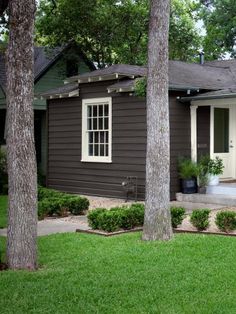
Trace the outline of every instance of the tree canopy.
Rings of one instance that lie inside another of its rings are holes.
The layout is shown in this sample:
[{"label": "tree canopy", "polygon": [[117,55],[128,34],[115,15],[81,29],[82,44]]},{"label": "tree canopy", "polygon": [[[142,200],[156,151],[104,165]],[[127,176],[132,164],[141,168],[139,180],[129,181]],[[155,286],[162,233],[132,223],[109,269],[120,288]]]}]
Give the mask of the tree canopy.
[{"label": "tree canopy", "polygon": [[[148,19],[149,5],[149,0],[89,0],[85,1],[71,0],[59,0],[54,3],[50,0],[41,0],[36,19],[36,39],[39,44],[44,44],[56,46],[74,40],[79,44],[81,48],[93,61],[97,62],[98,67],[102,67],[106,64],[118,63],[143,64],[147,62]],[[191,0],[173,0],[171,9],[170,30],[170,58],[181,60],[191,60],[197,52],[201,44],[201,39],[196,30],[194,18],[194,13],[196,8],[195,1]]]},{"label": "tree canopy", "polygon": [[235,45],[236,37],[236,9],[235,0],[210,0],[206,1],[202,1],[204,5],[201,11],[201,16],[204,22],[206,30],[206,35],[204,38],[203,45],[205,53],[207,59],[216,59],[220,57],[223,57],[226,53],[230,53],[232,57],[235,57],[236,51]]}]

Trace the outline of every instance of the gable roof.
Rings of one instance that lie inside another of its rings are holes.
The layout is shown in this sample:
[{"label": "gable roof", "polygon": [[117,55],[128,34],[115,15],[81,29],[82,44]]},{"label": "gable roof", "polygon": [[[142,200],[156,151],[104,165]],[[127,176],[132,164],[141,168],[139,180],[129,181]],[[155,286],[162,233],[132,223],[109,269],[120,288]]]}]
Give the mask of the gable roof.
[{"label": "gable roof", "polygon": [[[65,51],[71,47],[71,43],[63,46],[54,48],[42,47],[34,47],[34,82],[35,82],[40,79],[40,78],[61,56]],[[3,92],[6,93],[6,82],[5,59],[5,55],[4,53],[0,53],[0,88],[2,88]],[[81,57],[91,70],[95,70],[95,67],[93,63],[89,61],[87,57],[85,56],[81,50],[79,50],[79,54]]]},{"label": "gable roof", "polygon": [[[186,89],[187,88],[211,90],[219,89],[228,87],[236,84],[236,79],[228,67],[217,67],[193,63],[189,63],[178,61],[169,61],[169,86],[173,87]],[[147,67],[143,66],[138,66],[121,64],[117,64],[106,68],[97,70],[89,73],[85,73],[81,75],[71,77],[65,80],[68,82],[72,82],[85,83],[93,81],[104,80],[108,80],[116,78],[123,78],[125,77],[134,79],[136,77],[143,77],[147,75]]]},{"label": "gable roof", "polygon": [[[232,94],[232,91],[236,90],[236,59],[232,60],[227,60],[208,62],[204,64],[190,63],[179,61],[169,61],[169,89],[176,90],[185,90],[207,92],[212,91],[212,93],[212,97],[221,97],[220,95]],[[147,66],[141,66],[121,64],[116,64],[106,68],[97,70],[68,78],[64,83],[77,83],[76,89],[78,89],[79,84],[101,81],[109,81],[113,80],[114,84],[109,85],[107,89],[109,93],[114,92],[130,92],[134,91],[135,83],[137,79],[147,76]],[[58,88],[56,97],[61,97],[60,92],[60,88]],[[213,91],[220,91],[222,92],[213,92]],[[47,97],[46,95],[42,95],[43,97]],[[63,86],[61,90],[63,93]],[[209,97],[211,95],[204,95]]]}]

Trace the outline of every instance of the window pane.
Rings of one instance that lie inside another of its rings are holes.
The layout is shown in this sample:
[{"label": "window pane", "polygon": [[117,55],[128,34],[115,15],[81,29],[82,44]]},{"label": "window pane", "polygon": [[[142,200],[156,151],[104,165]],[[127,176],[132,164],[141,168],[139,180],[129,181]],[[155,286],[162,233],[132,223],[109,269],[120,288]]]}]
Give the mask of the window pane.
[{"label": "window pane", "polygon": [[94,156],[99,156],[99,146],[100,145],[96,144],[94,146]]},{"label": "window pane", "polygon": [[95,104],[93,107],[93,117],[97,117],[97,107]]},{"label": "window pane", "polygon": [[103,118],[99,118],[99,129],[102,130],[103,128]]},{"label": "window pane", "polygon": [[100,132],[100,143],[105,143],[104,135],[106,135],[104,133],[106,132]]},{"label": "window pane", "polygon": [[99,116],[102,117],[103,115],[103,105],[99,105]]},{"label": "window pane", "polygon": [[89,142],[90,144],[93,143],[93,132],[89,132]]},{"label": "window pane", "polygon": [[87,129],[90,130],[92,129],[92,120],[90,117],[88,120],[88,124]]},{"label": "window pane", "polygon": [[97,118],[93,118],[93,130],[97,130]]},{"label": "window pane", "polygon": [[99,143],[99,137],[98,139],[99,135],[99,132],[94,132],[94,143]]},{"label": "window pane", "polygon": [[104,146],[102,143],[100,146],[100,156],[104,156]]},{"label": "window pane", "polygon": [[104,116],[108,116],[109,110],[109,106],[108,105],[104,105]]},{"label": "window pane", "polygon": [[88,106],[87,108],[88,110],[88,114],[87,112],[89,118],[90,117],[92,116],[92,106]]},{"label": "window pane", "polygon": [[105,134],[105,143],[109,144],[108,143],[108,131],[106,131]]},{"label": "window pane", "polygon": [[108,129],[108,118],[104,118],[104,129]]},{"label": "window pane", "polygon": [[89,147],[89,156],[93,156],[93,144],[90,144]]},{"label": "window pane", "polygon": [[106,146],[105,149],[106,149],[105,152],[105,156],[108,156],[108,145],[104,145]]},{"label": "window pane", "polygon": [[215,108],[214,111],[214,153],[225,153],[229,152],[229,109],[227,108]]}]

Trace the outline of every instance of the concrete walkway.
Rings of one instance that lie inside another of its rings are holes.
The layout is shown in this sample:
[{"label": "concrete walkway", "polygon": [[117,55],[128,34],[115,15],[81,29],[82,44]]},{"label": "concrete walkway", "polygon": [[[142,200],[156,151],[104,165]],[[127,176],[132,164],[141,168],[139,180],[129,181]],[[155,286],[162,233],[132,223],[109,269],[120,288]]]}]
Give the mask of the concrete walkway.
[{"label": "concrete walkway", "polygon": [[[46,219],[38,222],[38,236],[42,236],[51,234],[62,233],[72,232],[72,233],[76,231],[76,229],[88,230],[89,229],[86,216],[78,216],[74,217],[70,217],[54,219]],[[6,228],[4,229],[0,229],[0,236],[6,236],[7,234],[7,230]]]},{"label": "concrete walkway", "polygon": [[[38,236],[42,236],[51,234],[60,233],[74,232],[78,229],[86,230],[90,229],[88,225],[87,218],[86,216],[69,216],[69,217],[53,219],[46,219],[38,222]],[[191,213],[195,209],[203,208],[216,209],[222,208],[222,205],[197,203],[173,201],[169,204],[172,206],[180,206],[186,208],[186,213]],[[87,196],[90,201],[91,205],[91,209],[98,207],[103,207],[103,201],[110,202],[108,208],[113,206],[129,205],[133,202],[124,203],[124,201],[122,200],[111,199],[92,197]],[[0,229],[0,236],[6,236],[7,232],[7,229]],[[100,206],[96,206],[98,202]]]}]

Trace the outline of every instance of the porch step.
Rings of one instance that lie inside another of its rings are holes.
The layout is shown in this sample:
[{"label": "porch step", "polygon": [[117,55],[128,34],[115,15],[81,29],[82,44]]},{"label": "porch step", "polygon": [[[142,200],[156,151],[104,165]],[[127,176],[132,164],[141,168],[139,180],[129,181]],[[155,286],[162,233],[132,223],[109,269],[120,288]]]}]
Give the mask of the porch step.
[{"label": "porch step", "polygon": [[209,186],[208,185],[206,194],[219,194],[236,196],[236,183],[220,183],[219,185],[215,186]]},{"label": "porch step", "polygon": [[207,204],[214,204],[226,206],[236,206],[236,195],[215,194],[197,194],[199,193],[192,194],[188,194],[176,193],[176,197],[177,201],[183,202],[202,203],[206,204],[206,208],[207,206]]}]

